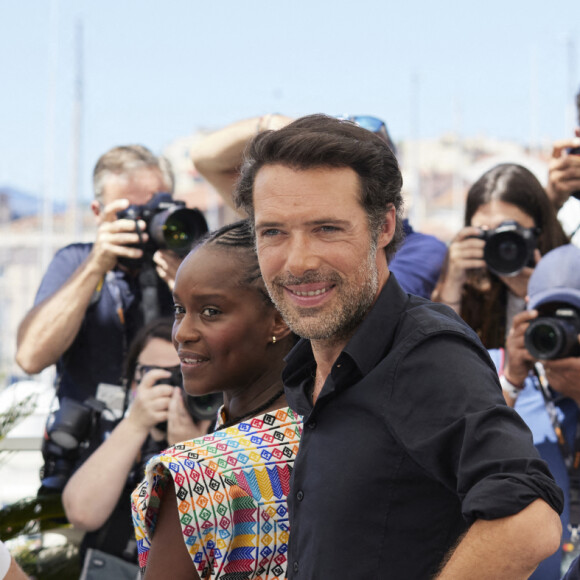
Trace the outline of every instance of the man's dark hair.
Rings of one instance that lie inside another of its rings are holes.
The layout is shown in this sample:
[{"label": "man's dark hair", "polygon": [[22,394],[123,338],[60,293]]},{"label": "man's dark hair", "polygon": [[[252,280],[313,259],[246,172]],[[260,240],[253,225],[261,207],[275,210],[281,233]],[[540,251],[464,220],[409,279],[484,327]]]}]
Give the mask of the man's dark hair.
[{"label": "man's dark hair", "polygon": [[367,214],[372,238],[376,239],[384,223],[386,213],[391,205],[396,209],[396,228],[394,237],[386,249],[387,259],[391,258],[403,238],[402,219],[403,198],[401,194],[402,178],[396,157],[383,139],[350,121],[338,119],[320,114],[300,118],[278,131],[265,131],[254,138],[246,151],[234,197],[235,206],[244,210],[253,221],[253,188],[256,174],[265,165],[280,164],[293,169],[304,170],[321,167],[336,168],[351,168],[359,175],[361,204]]}]

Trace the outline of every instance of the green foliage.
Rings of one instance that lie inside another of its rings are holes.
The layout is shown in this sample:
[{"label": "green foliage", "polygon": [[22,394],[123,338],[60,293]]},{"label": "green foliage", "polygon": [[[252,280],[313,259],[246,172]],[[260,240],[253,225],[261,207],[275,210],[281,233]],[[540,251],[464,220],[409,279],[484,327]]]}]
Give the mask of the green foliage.
[{"label": "green foliage", "polygon": [[37,400],[37,394],[31,394],[10,407],[7,411],[0,412],[0,440],[2,440],[13,427],[21,420],[27,417],[33,413],[35,409]]}]

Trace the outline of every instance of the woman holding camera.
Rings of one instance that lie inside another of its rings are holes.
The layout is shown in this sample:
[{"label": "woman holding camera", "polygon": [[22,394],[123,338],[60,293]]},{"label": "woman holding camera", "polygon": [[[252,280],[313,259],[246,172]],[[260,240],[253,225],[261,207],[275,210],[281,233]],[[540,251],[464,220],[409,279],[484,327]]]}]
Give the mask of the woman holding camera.
[{"label": "woman holding camera", "polygon": [[213,422],[205,421],[195,423],[184,405],[181,387],[171,382],[171,370],[179,367],[179,359],[171,341],[172,318],[155,319],[139,331],[131,345],[126,360],[125,374],[130,402],[124,418],[112,429],[114,423],[101,420],[98,429],[103,432],[102,442],[70,478],[63,491],[62,499],[66,515],[75,528],[87,531],[81,547],[81,557],[89,547],[137,564],[137,551],[131,519],[130,494],[142,477],[145,463],[149,458],[170,444],[207,433]]},{"label": "woman holding camera", "polygon": [[145,480],[133,493],[133,511],[141,565],[147,579],[234,578],[286,579],[289,528],[286,501],[291,473],[301,432],[301,419],[287,406],[281,379],[285,356],[293,346],[294,338],[268,296],[259,270],[251,224],[243,221],[225,227],[209,236],[185,258],[178,270],[174,290],[175,314],[173,341],[179,355],[186,391],[193,396],[223,392],[224,404],[215,432],[208,436],[176,445],[148,461]]},{"label": "woman holding camera", "polygon": [[[452,308],[476,331],[487,348],[503,348],[514,315],[524,310],[528,279],[540,257],[555,247],[568,243],[568,239],[558,221],[553,207],[538,179],[528,169],[516,164],[499,164],[482,175],[467,192],[464,226],[451,243],[440,277],[431,297],[433,301],[445,303]],[[501,231],[505,242],[492,240],[493,233]]]}]

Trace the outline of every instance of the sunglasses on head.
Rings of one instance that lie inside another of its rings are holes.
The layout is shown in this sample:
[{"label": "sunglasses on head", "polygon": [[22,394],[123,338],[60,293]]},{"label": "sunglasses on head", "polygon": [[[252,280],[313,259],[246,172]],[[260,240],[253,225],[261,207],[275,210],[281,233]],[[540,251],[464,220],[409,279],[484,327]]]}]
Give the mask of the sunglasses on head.
[{"label": "sunglasses on head", "polygon": [[396,153],[396,147],[391,139],[384,121],[377,117],[366,115],[339,115],[335,117],[340,120],[345,120],[350,121],[367,130],[380,136],[385,140],[395,155]]}]

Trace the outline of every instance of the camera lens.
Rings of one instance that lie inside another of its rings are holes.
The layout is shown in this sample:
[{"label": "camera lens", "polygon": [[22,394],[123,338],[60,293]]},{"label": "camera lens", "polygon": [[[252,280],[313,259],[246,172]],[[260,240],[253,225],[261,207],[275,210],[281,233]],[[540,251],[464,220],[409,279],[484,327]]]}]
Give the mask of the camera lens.
[{"label": "camera lens", "polygon": [[521,235],[514,231],[506,231],[504,232],[499,232],[489,237],[484,248],[484,258],[490,270],[499,275],[508,276],[516,274],[524,268],[529,259],[529,248],[527,242]]},{"label": "camera lens", "polygon": [[185,403],[191,415],[194,419],[199,421],[204,420],[212,420],[216,418],[216,415],[219,408],[223,403],[223,397],[221,393],[212,394],[200,396],[194,396],[188,395],[184,390]]},{"label": "camera lens", "polygon": [[526,341],[526,345],[530,353],[536,358],[545,359],[552,358],[561,350],[562,344],[561,332],[558,327],[551,322],[539,320],[536,324],[531,324],[526,333],[525,337]]},{"label": "camera lens", "polygon": [[194,242],[208,231],[207,224],[204,217],[199,210],[178,207],[174,207],[161,212],[154,217],[151,222],[150,233],[160,247],[172,250],[179,254],[185,255],[190,249]]}]

